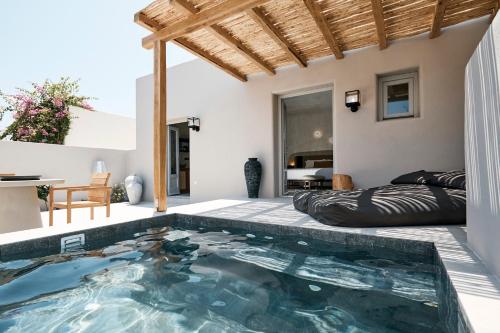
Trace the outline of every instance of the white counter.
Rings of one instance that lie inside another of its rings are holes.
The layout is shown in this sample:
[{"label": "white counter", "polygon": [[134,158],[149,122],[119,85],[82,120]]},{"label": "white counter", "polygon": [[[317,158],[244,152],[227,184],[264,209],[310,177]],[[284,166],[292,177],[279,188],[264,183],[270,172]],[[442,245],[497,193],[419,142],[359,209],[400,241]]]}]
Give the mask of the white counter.
[{"label": "white counter", "polygon": [[42,179],[40,180],[1,181],[0,182],[0,233],[10,232],[43,227],[40,212],[40,207],[37,193],[36,186],[59,184],[65,183],[63,179]]},{"label": "white counter", "polygon": [[43,179],[39,180],[31,180],[9,181],[0,181],[0,188],[9,187],[17,187],[36,186],[47,185],[60,184],[64,183],[64,179]]}]

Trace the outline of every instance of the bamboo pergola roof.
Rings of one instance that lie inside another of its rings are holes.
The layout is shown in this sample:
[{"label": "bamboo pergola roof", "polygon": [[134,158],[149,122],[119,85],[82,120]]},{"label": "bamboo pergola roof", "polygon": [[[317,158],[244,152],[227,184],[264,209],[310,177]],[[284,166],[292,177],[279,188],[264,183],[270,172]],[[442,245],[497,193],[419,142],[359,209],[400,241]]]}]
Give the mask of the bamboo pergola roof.
[{"label": "bamboo pergola roof", "polygon": [[166,42],[171,41],[213,64],[239,80],[246,81],[249,74],[263,72],[274,76],[277,68],[295,63],[302,67],[307,67],[308,61],[332,55],[341,61],[345,51],[375,45],[382,49],[389,48],[391,41],[429,32],[429,38],[439,37],[442,28],[487,15],[494,19],[500,5],[500,0],[156,0],[135,15],[134,21],[152,32],[141,41],[144,47],[154,49],[154,75],[153,128],[154,184],[153,189],[156,209],[161,212],[167,210],[167,170],[166,155],[167,147]]},{"label": "bamboo pergola roof", "polygon": [[492,19],[499,8],[499,0],[156,0],[135,15],[135,22],[153,32],[143,40],[143,47],[151,48],[156,40],[171,41],[213,64],[242,81],[246,81],[249,74],[264,72],[274,76],[276,68],[296,63],[304,68],[308,61],[333,54],[338,59],[342,59],[346,51],[378,44],[381,50],[388,47],[391,41],[430,32],[430,38],[438,37],[442,28],[487,15]]}]

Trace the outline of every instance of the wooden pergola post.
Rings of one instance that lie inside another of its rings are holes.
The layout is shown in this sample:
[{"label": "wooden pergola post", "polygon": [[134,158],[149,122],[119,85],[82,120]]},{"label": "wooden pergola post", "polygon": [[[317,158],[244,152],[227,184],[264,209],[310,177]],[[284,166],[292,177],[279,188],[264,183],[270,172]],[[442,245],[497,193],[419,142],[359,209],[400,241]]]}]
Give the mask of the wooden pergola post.
[{"label": "wooden pergola post", "polygon": [[167,155],[167,125],[166,74],[166,43],[160,40],[154,41],[154,109],[153,130],[154,134],[153,143],[154,165],[154,197],[155,207],[158,212],[164,212],[167,208],[167,163],[166,159]]}]

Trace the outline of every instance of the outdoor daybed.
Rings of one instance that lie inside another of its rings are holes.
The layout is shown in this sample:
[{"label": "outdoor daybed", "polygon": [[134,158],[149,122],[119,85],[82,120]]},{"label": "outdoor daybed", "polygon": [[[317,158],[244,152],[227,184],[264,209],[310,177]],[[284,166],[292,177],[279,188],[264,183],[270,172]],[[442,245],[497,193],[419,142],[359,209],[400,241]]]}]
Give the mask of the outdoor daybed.
[{"label": "outdoor daybed", "polygon": [[296,209],[308,214],[320,222],[329,225],[348,227],[412,226],[417,225],[432,225],[465,224],[466,212],[465,171],[454,171],[443,173],[422,171],[403,175],[393,180],[391,185],[351,191],[310,191],[300,192],[294,195],[293,202]]}]

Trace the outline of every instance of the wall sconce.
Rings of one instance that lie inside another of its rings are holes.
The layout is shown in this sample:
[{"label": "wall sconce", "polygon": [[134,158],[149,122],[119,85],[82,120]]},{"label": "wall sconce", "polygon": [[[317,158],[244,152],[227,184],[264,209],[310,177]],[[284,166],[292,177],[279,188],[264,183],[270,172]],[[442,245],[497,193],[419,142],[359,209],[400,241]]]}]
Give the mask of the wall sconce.
[{"label": "wall sconce", "polygon": [[345,103],[346,107],[351,108],[349,109],[353,112],[357,112],[360,105],[360,91],[358,90],[354,90],[352,91],[347,91],[345,94]]},{"label": "wall sconce", "polygon": [[200,119],[195,117],[189,117],[191,118],[187,118],[188,122],[188,128],[189,128],[197,132],[199,132],[200,128]]}]

